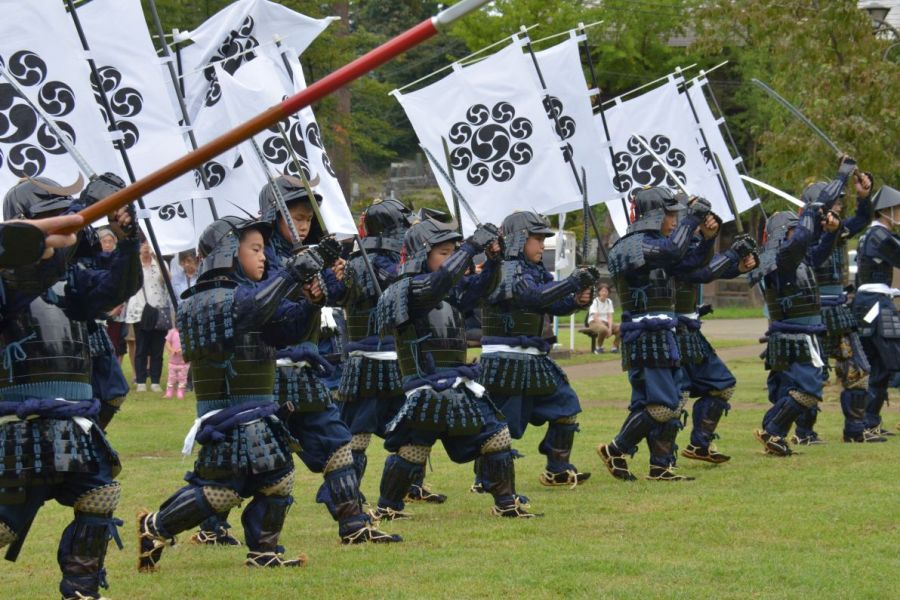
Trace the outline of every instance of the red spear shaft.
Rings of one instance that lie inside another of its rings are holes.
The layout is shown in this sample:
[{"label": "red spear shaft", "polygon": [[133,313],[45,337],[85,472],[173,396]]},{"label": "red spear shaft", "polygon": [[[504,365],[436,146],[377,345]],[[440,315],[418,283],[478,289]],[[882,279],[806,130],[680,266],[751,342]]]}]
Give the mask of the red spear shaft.
[{"label": "red spear shaft", "polygon": [[[443,30],[457,20],[486,4],[490,0],[462,0],[456,4],[395,37],[280,103],[180,158],[141,178],[130,185],[79,212],[87,224],[111,213],[203,164],[231,148],[333,92],[419,44]],[[57,233],[74,233],[78,228],[63,228]]]}]

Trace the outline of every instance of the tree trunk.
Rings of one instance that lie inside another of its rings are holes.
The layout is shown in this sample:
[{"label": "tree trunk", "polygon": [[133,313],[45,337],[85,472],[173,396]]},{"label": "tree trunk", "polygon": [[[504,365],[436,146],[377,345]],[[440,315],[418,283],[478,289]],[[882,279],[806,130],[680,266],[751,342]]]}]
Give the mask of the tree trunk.
[{"label": "tree trunk", "polygon": [[[351,90],[349,86],[340,89],[334,95],[336,102],[336,125],[333,131],[333,143],[331,153],[336,174],[340,185],[344,192],[347,203],[351,205],[351,180],[352,148],[349,133],[349,126],[351,119]],[[339,0],[332,2],[332,13],[340,17],[340,21],[331,25],[334,29],[336,37],[343,38],[349,35],[349,0]]]}]

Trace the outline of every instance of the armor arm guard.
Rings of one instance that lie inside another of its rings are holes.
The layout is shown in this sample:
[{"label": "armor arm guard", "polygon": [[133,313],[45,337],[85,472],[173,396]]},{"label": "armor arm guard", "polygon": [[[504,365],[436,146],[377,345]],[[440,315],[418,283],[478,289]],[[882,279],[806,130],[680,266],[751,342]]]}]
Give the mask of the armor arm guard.
[{"label": "armor arm guard", "polygon": [[669,237],[658,237],[644,236],[642,240],[642,250],[647,263],[651,266],[658,267],[667,267],[682,260],[690,248],[693,237],[693,233],[699,223],[698,217],[687,215],[681,219],[680,223]]},{"label": "armor arm guard", "polygon": [[567,301],[567,296],[571,296],[577,291],[574,280],[568,278],[558,281],[537,279],[531,269],[525,268],[518,280],[513,283],[513,297],[510,304],[534,311],[546,311],[550,313],[550,309],[565,310],[565,306],[574,305],[574,299],[570,298],[570,303],[564,306],[554,307],[557,303]]},{"label": "armor arm guard", "polygon": [[242,282],[235,292],[234,311],[236,321],[240,323],[248,323],[247,329],[258,328],[271,321],[279,314],[279,310],[294,303],[286,302],[286,298],[302,286],[286,271],[279,271],[272,276],[258,283],[250,283]]},{"label": "armor arm guard", "polygon": [[262,328],[264,339],[273,346],[280,347],[299,343],[311,339],[320,324],[318,315],[322,308],[305,300],[296,301],[282,300],[271,319]]},{"label": "armor arm guard", "polygon": [[849,237],[854,237],[863,231],[869,225],[873,218],[873,213],[871,199],[870,197],[858,197],[857,202],[856,213],[851,217],[846,218],[842,222],[842,228],[846,230]]},{"label": "armor arm guard", "polygon": [[793,272],[800,263],[804,260],[811,241],[817,229],[818,217],[809,211],[804,211],[799,223],[790,239],[785,240],[778,248],[776,258],[776,264],[778,269],[784,272]]},{"label": "armor arm guard", "polygon": [[34,263],[40,260],[45,249],[45,235],[41,230],[31,224],[25,223],[8,222],[0,224],[0,268],[10,268]]},{"label": "armor arm guard", "polygon": [[737,255],[733,250],[728,250],[724,252],[714,255],[706,266],[684,273],[680,273],[676,274],[676,278],[681,282],[700,284],[709,283],[718,279],[733,278],[739,274],[737,267],[739,260]]},{"label": "armor arm guard", "polygon": [[481,273],[465,276],[451,291],[448,301],[461,311],[466,312],[472,309],[480,303],[482,299],[488,297],[499,283],[500,270],[499,265],[502,261],[494,260],[489,260],[484,263]]},{"label": "armor arm guard", "polygon": [[344,298],[348,295],[350,286],[345,284],[346,279],[349,274],[346,270],[344,280],[339,280],[331,268],[327,268],[322,271],[322,278],[324,282],[323,292],[324,292],[326,305],[334,306],[341,305]]},{"label": "armor arm guard", "polygon": [[691,244],[687,253],[682,261],[677,264],[673,273],[677,273],[694,271],[707,265],[712,261],[715,255],[715,237],[708,240],[701,235],[697,235]]},{"label": "armor arm guard", "polygon": [[123,240],[120,244],[122,251],[113,252],[108,269],[86,268],[70,268],[70,281],[66,291],[67,305],[67,313],[71,319],[85,321],[99,317],[109,310],[126,301],[139,290],[143,282],[143,272],[139,257],[137,240]]},{"label": "armor arm guard", "polygon": [[872,227],[872,235],[877,236],[871,241],[875,242],[876,253],[878,258],[888,263],[895,269],[900,268],[900,239],[885,228],[881,227]]},{"label": "armor arm guard", "polygon": [[457,284],[461,280],[473,257],[476,253],[473,246],[464,242],[457,251],[449,257],[439,269],[431,273],[417,275],[411,280],[409,304],[411,311],[429,310],[438,305]]}]

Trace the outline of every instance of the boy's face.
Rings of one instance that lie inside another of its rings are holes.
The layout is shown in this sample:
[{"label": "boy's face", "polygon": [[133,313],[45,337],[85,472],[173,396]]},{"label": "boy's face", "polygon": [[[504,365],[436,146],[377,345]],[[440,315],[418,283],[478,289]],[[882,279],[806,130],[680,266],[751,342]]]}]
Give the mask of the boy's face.
[{"label": "boy's face", "polygon": [[[291,217],[301,239],[301,242],[305,240],[309,233],[314,212],[310,204],[304,201],[294,203],[288,207],[288,211]],[[292,240],[290,230],[283,218],[279,213],[278,224],[278,233],[286,240]]]},{"label": "boy's face", "polygon": [[523,250],[526,260],[533,263],[537,263],[541,262],[543,254],[545,242],[545,237],[542,235],[530,235],[526,242]]},{"label": "boy's face", "polygon": [[431,250],[428,255],[427,263],[429,271],[433,272],[440,268],[445,261],[455,252],[456,246],[456,242],[448,241],[436,245]]},{"label": "boy's face", "polygon": [[600,300],[605,300],[608,298],[609,292],[608,288],[604,287],[601,287],[598,291],[598,296]]},{"label": "boy's face", "polygon": [[678,219],[678,214],[674,212],[666,212],[660,229],[661,233],[665,236],[669,236],[674,230],[677,225]]},{"label": "boy's face", "polygon": [[253,281],[257,282],[263,279],[265,272],[265,264],[266,260],[264,251],[265,243],[263,236],[259,231],[251,230],[243,235],[239,244],[238,259],[239,265],[246,276]]}]

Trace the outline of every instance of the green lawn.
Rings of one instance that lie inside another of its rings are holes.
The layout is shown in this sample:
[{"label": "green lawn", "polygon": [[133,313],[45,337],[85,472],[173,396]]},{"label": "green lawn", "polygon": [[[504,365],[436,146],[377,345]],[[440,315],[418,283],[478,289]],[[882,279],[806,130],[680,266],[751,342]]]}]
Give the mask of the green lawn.
[{"label": "green lawn", "polygon": [[[621,375],[575,381],[585,407],[574,455],[575,463],[595,476],[578,490],[541,488],[536,479],[544,463],[536,450],[543,431],[532,428],[516,446],[527,456],[517,462],[519,488],[546,517],[529,521],[503,520],[489,516],[489,499],[468,493],[472,466],[452,464],[440,447],[434,451],[430,485],[451,497],[445,506],[411,506],[416,520],[384,525],[386,530],[404,535],[406,543],[390,547],[341,547],[328,512],[313,500],[321,478],[306,471],[299,462],[296,497],[282,541],[290,553],[306,552],[310,565],[299,571],[249,571],[241,566],[242,549],[195,547],[185,543],[166,551],[160,574],[136,574],[135,513],[142,507],[154,508],[177,488],[190,463],[179,456],[182,440],[195,414],[193,401],[162,400],[155,393],[133,394],[111,427],[111,440],[124,461],[122,506],[124,552],[111,548],[108,563],[112,599],[229,598],[497,598],[887,598],[900,589],[900,488],[896,476],[900,437],[881,445],[853,446],[838,443],[842,423],[832,387],[818,429],[830,443],[788,459],[766,458],[752,435],[766,406],[763,372],[755,359],[732,363],[740,382],[730,415],[722,422],[720,448],[735,459],[720,467],[680,460],[682,471],[699,477],[694,483],[617,482],[607,474],[593,451],[597,443],[612,438],[624,418],[628,386]],[[72,513],[51,502],[40,513],[17,564],[3,564],[3,598],[53,597],[58,578],[55,554],[58,536]],[[377,447],[370,452],[370,468],[362,490],[374,500],[385,452]],[[636,473],[646,472],[648,452],[642,447],[632,463]],[[893,428],[900,417],[896,404],[886,409],[886,423]]]}]

